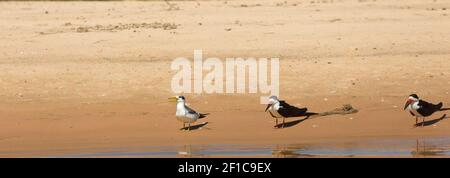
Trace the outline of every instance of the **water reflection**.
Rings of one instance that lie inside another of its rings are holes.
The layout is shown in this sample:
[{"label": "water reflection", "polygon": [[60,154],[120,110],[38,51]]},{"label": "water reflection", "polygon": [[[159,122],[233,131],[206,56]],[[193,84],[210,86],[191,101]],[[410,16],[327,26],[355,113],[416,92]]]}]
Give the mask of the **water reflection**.
[{"label": "water reflection", "polygon": [[450,157],[450,139],[446,137],[444,138],[437,138],[407,139],[372,140],[368,141],[361,141],[341,142],[327,143],[287,145],[277,145],[273,147],[272,156],[276,158],[294,158],[317,157]]},{"label": "water reflection", "polygon": [[77,151],[83,153],[56,157],[168,157],[191,158],[218,157],[261,157],[284,158],[300,158],[323,157],[412,157],[416,158],[427,157],[450,157],[450,137],[442,137],[438,138],[403,139],[381,139],[350,141],[341,142],[337,141],[305,144],[289,144],[267,145],[188,145],[178,146],[156,147],[125,148],[105,150],[91,150]]},{"label": "water reflection", "polygon": [[440,144],[438,143],[428,142],[425,140],[420,141],[422,140],[417,139],[416,142],[416,146],[415,150],[411,151],[411,153],[413,156],[414,157],[436,157],[449,156],[450,147],[447,142],[446,144],[445,142]]},{"label": "water reflection", "polygon": [[210,156],[248,157],[255,156],[279,158],[300,158],[323,157],[450,157],[450,139],[446,137],[442,138],[401,139],[381,139],[338,142],[329,142],[309,144],[289,144],[257,146],[258,145],[238,145],[232,146],[228,145],[216,146],[210,146],[204,147],[193,152],[190,146],[189,157]]},{"label": "water reflection", "polygon": [[204,147],[202,146],[196,146],[188,145],[184,145],[178,149],[178,153],[177,157],[184,158],[198,158],[205,157],[204,153],[203,155],[202,153],[206,151]]},{"label": "water reflection", "polygon": [[301,153],[302,149],[302,146],[300,145],[277,145],[273,148],[272,152],[272,156],[276,158],[297,158],[310,157],[314,157],[314,155],[304,154]]}]

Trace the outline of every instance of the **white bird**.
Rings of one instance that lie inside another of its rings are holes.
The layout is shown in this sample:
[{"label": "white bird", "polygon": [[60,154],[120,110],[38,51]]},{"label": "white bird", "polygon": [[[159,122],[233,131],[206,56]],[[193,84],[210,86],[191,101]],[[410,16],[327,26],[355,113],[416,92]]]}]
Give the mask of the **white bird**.
[{"label": "white bird", "polygon": [[205,114],[199,113],[192,109],[186,106],[185,101],[185,97],[183,96],[176,96],[169,98],[170,101],[177,102],[176,113],[176,117],[178,121],[183,122],[183,128],[181,129],[185,129],[185,124],[188,123],[188,128],[186,129],[190,130],[191,126],[191,123],[193,123],[197,121],[198,119],[206,117],[207,114]]}]

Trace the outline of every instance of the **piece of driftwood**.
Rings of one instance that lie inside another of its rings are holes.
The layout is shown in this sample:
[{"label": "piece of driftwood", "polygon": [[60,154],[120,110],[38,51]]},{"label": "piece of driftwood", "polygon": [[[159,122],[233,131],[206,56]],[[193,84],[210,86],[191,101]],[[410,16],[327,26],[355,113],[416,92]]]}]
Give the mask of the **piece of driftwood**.
[{"label": "piece of driftwood", "polygon": [[338,114],[343,115],[357,113],[358,111],[357,109],[353,108],[354,107],[350,104],[346,104],[341,108],[337,108],[333,110],[326,112],[319,113],[318,115],[321,116],[333,115]]}]

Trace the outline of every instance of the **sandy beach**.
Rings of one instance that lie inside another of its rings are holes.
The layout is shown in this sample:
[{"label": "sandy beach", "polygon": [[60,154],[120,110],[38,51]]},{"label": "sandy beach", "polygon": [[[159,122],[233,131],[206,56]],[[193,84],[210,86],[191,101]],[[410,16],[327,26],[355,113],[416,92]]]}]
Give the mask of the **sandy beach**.
[{"label": "sandy beach", "polygon": [[[450,137],[450,111],[439,112],[427,119],[427,126],[414,128],[415,119],[402,108],[409,94],[416,93],[424,99],[450,107],[450,1],[397,0],[318,0],[299,1],[263,0],[259,1],[163,1],[65,2],[0,2],[0,157],[35,157],[61,155],[85,149],[104,149],[122,147],[249,144],[306,144],[332,141],[399,138]],[[211,114],[196,124],[207,123],[203,126],[189,132],[179,130],[183,124],[175,119],[175,104],[166,101],[168,97],[175,95],[171,89],[171,79],[175,72],[170,69],[171,61],[178,57],[193,58],[194,49],[202,49],[204,57],[276,57],[280,59],[280,98],[298,107],[307,107],[312,112],[325,112],[349,103],[360,112],[353,114],[318,117],[302,121],[291,117],[292,126],[282,129],[273,129],[274,121],[259,102],[259,94],[184,94],[188,104],[197,110]]]}]

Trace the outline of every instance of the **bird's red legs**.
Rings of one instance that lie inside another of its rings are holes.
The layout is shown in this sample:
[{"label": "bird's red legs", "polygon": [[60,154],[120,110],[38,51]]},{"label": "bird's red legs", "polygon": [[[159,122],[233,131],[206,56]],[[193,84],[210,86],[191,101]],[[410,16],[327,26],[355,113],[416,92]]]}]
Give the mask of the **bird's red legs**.
[{"label": "bird's red legs", "polygon": [[284,116],[283,119],[282,128],[284,128],[285,120]]},{"label": "bird's red legs", "polygon": [[422,127],[424,127],[425,117],[423,117]]},{"label": "bird's red legs", "polygon": [[190,131],[191,125],[191,123],[188,123],[188,131]]},{"label": "bird's red legs", "polygon": [[275,128],[278,124],[278,118],[276,118],[276,123]]}]

